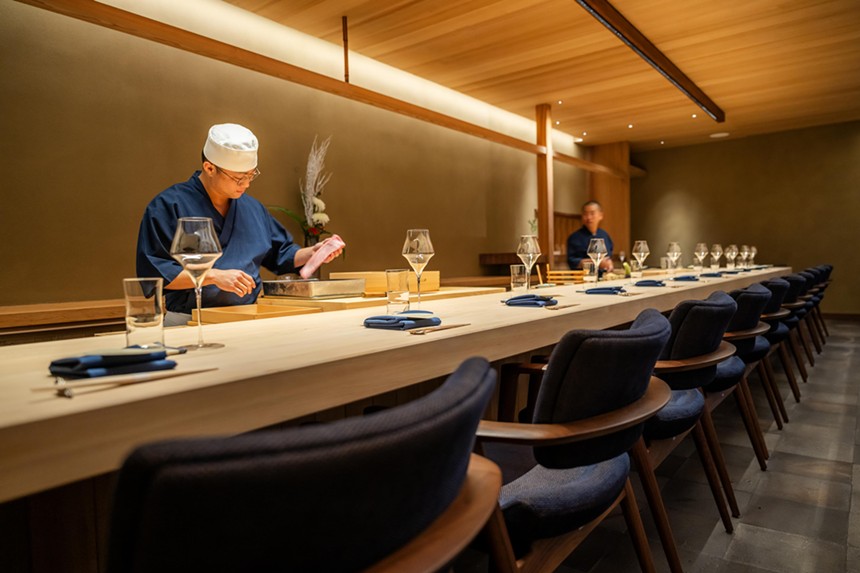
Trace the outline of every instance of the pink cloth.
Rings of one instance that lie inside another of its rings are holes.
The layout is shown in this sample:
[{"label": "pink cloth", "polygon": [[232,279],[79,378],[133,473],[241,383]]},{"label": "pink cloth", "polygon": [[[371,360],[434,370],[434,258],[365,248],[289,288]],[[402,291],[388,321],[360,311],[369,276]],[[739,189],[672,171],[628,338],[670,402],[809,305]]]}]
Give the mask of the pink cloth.
[{"label": "pink cloth", "polygon": [[346,246],[344,241],[336,234],[329,237],[322,246],[314,252],[309,260],[300,270],[300,276],[305,279],[309,278],[326,260],[330,255]]}]

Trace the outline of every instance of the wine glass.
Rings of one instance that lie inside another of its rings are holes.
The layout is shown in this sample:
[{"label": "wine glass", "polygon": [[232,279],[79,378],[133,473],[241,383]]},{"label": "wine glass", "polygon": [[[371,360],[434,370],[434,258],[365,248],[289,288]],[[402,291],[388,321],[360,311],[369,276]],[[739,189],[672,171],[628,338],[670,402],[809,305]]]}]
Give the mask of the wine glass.
[{"label": "wine glass", "polygon": [[530,286],[531,273],[533,265],[536,263],[541,254],[537,236],[533,235],[522,235],[517,250],[517,255],[526,267],[526,290],[529,290]]},{"label": "wine glass", "polygon": [[601,261],[607,254],[607,250],[604,239],[600,238],[591,238],[587,250],[587,254],[594,264],[595,274],[595,280],[599,277],[600,272],[599,270]]},{"label": "wine glass", "polygon": [[703,263],[706,256],[708,255],[709,251],[708,247],[706,243],[700,242],[695,245],[694,251],[694,255],[698,261],[696,267],[699,273],[703,271]]},{"label": "wine glass", "polygon": [[723,253],[723,249],[721,244],[713,244],[710,251],[711,259],[711,267],[714,271],[719,269],[719,261]]},{"label": "wine glass", "polygon": [[435,253],[429,234],[429,230],[425,229],[408,229],[402,252],[403,255],[409,263],[416,275],[417,287],[417,307],[420,308],[421,300],[421,291],[420,287],[422,274],[424,269]]},{"label": "wine glass", "polygon": [[754,266],[755,262],[755,257],[757,253],[757,249],[756,246],[752,245],[751,247],[750,245],[749,256],[749,266]]},{"label": "wine glass", "polygon": [[203,217],[179,218],[170,251],[171,256],[178,261],[194,283],[196,299],[198,331],[198,343],[194,345],[188,345],[184,347],[190,350],[208,348],[221,348],[225,346],[220,343],[204,343],[202,332],[201,296],[204,278],[216,261],[223,253],[211,219]]},{"label": "wine glass", "polygon": [[735,259],[738,254],[738,248],[735,244],[731,244],[726,247],[725,253],[724,253],[727,260],[726,269],[735,269]]},{"label": "wine glass", "polygon": [[667,249],[667,256],[670,260],[671,265],[669,271],[670,274],[674,274],[676,268],[677,262],[680,258],[682,253],[680,245],[678,242],[670,242]]},{"label": "wine glass", "polygon": [[[646,240],[638,240],[634,242],[632,253],[638,263],[638,276],[641,276],[642,270],[644,267],[644,261],[650,255],[650,250]],[[630,276],[635,276],[632,272]]]},{"label": "wine glass", "polygon": [[750,250],[748,245],[742,245],[739,250],[738,255],[740,259],[740,265],[743,269],[747,267],[747,258],[748,260]]}]

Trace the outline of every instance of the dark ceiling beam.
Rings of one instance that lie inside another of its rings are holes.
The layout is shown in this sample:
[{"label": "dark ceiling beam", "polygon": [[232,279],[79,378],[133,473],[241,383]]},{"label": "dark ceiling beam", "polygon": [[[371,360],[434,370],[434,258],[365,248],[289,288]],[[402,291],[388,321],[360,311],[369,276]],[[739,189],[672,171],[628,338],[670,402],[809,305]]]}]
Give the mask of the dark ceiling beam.
[{"label": "dark ceiling beam", "polygon": [[725,122],[725,112],[645,36],[616,9],[606,0],[576,0],[576,2],[616,35],[635,52],[658,71],[713,119],[718,122]]}]

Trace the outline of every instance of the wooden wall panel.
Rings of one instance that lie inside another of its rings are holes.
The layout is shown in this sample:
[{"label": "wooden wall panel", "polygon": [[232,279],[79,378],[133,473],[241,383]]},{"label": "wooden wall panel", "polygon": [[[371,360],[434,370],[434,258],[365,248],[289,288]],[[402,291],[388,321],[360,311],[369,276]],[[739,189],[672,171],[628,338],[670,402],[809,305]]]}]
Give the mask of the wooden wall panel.
[{"label": "wooden wall panel", "polygon": [[591,160],[600,162],[626,174],[622,178],[598,173],[590,173],[589,182],[589,195],[591,199],[599,202],[603,207],[605,216],[601,226],[609,233],[613,240],[615,254],[621,251],[630,252],[631,241],[630,184],[629,170],[630,156],[630,145],[627,141],[590,147]]}]

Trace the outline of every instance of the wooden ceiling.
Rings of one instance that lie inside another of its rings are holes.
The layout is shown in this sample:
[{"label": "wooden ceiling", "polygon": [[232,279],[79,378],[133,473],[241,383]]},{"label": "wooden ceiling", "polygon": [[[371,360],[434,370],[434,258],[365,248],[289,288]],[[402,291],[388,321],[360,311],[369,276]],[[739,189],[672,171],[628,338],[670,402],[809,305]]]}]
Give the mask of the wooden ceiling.
[{"label": "wooden ceiling", "polygon": [[[551,103],[553,120],[558,122],[558,129],[582,138],[585,145],[627,140],[638,150],[707,142],[711,133],[728,132],[731,138],[860,119],[860,2],[856,0],[648,0],[611,0],[614,6],[726,112],[726,121],[718,124],[573,0],[227,0],[233,4],[290,27],[337,44],[342,44],[341,16],[349,17],[349,49],[533,120],[536,104]],[[350,79],[360,86],[360,76]]]}]

